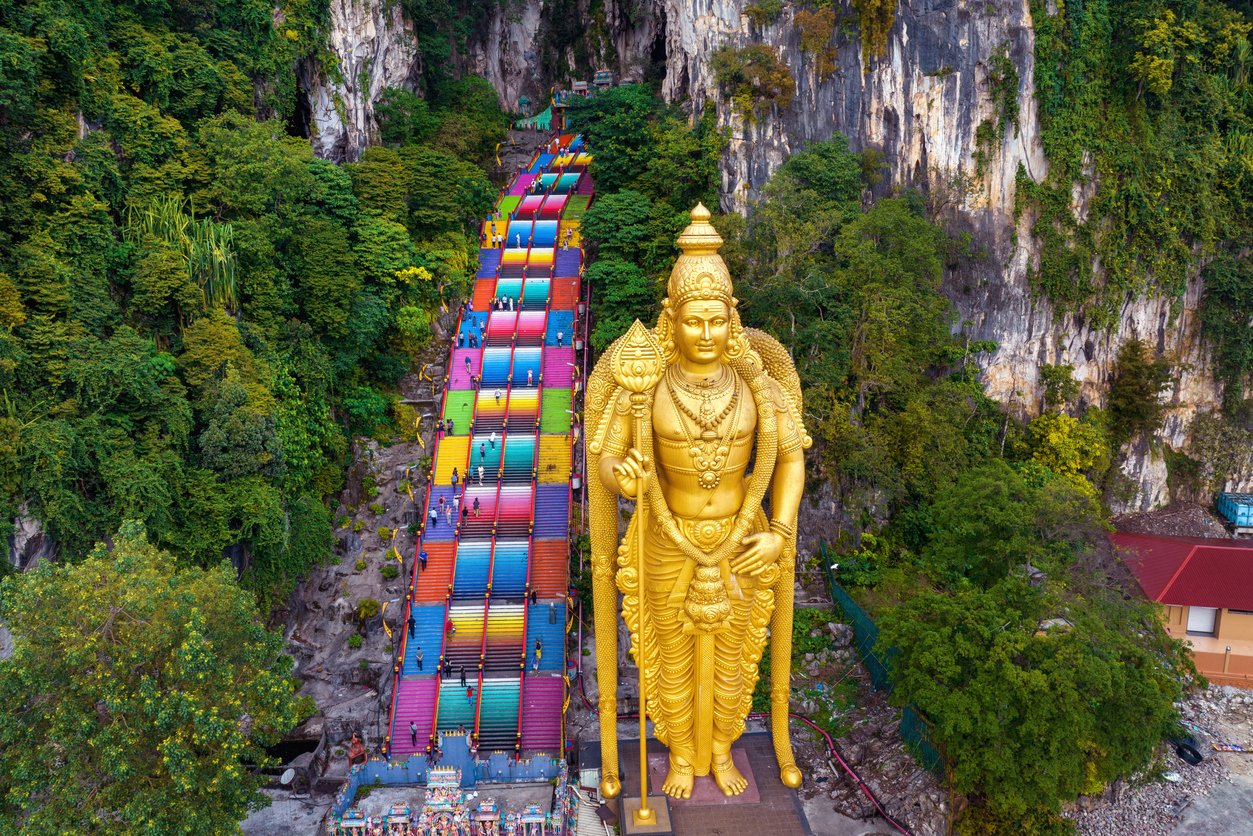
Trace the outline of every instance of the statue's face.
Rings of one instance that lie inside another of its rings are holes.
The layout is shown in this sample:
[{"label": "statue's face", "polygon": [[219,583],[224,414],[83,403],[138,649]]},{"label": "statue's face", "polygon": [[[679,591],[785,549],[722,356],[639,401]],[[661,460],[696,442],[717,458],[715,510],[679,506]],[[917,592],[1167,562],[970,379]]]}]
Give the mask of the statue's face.
[{"label": "statue's face", "polygon": [[706,364],[719,360],[727,349],[730,333],[730,310],[726,303],[716,300],[693,300],[683,304],[675,316],[675,343],[682,357],[693,363]]}]

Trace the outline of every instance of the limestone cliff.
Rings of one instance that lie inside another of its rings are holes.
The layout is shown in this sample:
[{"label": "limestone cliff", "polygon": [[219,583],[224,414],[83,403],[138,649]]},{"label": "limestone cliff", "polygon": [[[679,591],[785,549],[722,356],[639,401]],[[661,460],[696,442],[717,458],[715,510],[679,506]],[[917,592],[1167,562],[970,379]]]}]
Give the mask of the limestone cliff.
[{"label": "limestone cliff", "polygon": [[309,131],[314,150],[321,157],[337,161],[354,161],[371,141],[378,141],[374,107],[382,93],[389,88],[413,89],[421,70],[421,58],[412,25],[405,19],[399,2],[391,0],[331,0],[327,48],[335,60],[327,64],[309,60],[299,69],[300,84],[307,100]]},{"label": "limestone cliff", "polygon": [[[801,49],[795,6],[787,2],[776,20],[760,28],[744,13],[752,0],[605,0],[593,9],[589,0],[520,0],[498,6],[476,25],[464,67],[490,79],[507,107],[515,107],[521,94],[539,102],[552,82],[587,73],[588,64],[611,68],[626,80],[661,75],[664,97],[696,108],[711,99],[732,139],[723,161],[723,209],[746,212],[771,173],[792,153],[841,131],[854,149],[875,148],[884,156],[886,180],[881,190],[912,186],[926,190],[932,207],[953,231],[968,231],[989,257],[972,271],[948,276],[947,288],[969,336],[998,343],[984,368],[987,393],[1027,416],[1040,407],[1039,368],[1044,363],[1072,363],[1085,401],[1102,404],[1120,344],[1135,336],[1172,359],[1177,372],[1160,441],[1173,448],[1185,448],[1192,416],[1218,406],[1222,387],[1212,378],[1208,349],[1199,334],[1196,312],[1203,288],[1195,277],[1181,300],[1144,296],[1126,299],[1117,330],[1091,329],[1081,316],[1056,317],[1049,302],[1032,297],[1027,274],[1038,257],[1026,218],[1014,219],[1015,178],[1020,165],[1037,181],[1046,174],[1034,97],[1034,37],[1028,0],[901,0],[883,55],[864,64],[855,25],[835,27],[835,67],[818,74],[814,57]],[[369,85],[333,84],[310,91],[343,96],[344,108],[314,104],[319,154],[351,159],[373,131],[370,102],[385,86],[404,83],[417,59],[401,42],[408,31],[394,4],[381,0],[334,0],[332,44],[346,79],[359,77],[348,69],[370,68]],[[720,45],[768,44],[796,79],[796,97],[790,106],[747,125],[720,96],[709,59]],[[1159,445],[1141,444],[1129,449],[1122,469],[1140,488],[1125,510],[1148,510],[1166,499],[1165,470]],[[1016,125],[1008,124],[1000,137],[980,147],[975,136],[982,122],[998,120],[989,81],[999,55],[1009,59],[1017,73]],[[1253,485],[1253,474],[1237,474],[1233,486]],[[1076,192],[1075,212],[1084,213],[1087,195]],[[854,9],[840,9],[841,21],[856,21]],[[572,36],[568,21],[581,22]]]}]

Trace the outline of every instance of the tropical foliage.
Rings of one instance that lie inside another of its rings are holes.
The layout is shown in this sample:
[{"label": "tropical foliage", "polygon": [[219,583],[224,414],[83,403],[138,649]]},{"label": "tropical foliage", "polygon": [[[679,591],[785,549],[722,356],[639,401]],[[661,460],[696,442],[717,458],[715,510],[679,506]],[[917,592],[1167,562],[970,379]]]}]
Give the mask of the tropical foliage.
[{"label": "tropical foliage", "polygon": [[0,586],[1,616],[14,635],[13,655],[0,665],[0,830],[10,833],[217,833],[233,831],[248,811],[268,803],[258,791],[267,778],[249,767],[275,763],[265,752],[313,709],[306,700],[296,698],[291,659],[283,653],[283,637],[260,624],[253,598],[238,587],[228,564],[206,570],[187,566],[148,542],[141,523],[125,522],[107,550],[102,544],[78,565],[45,563],[32,572],[8,577]]},{"label": "tropical foliage", "polygon": [[426,101],[396,91],[381,110],[389,146],[370,149],[360,161],[340,167],[314,157],[307,138],[291,135],[300,122],[293,68],[297,59],[320,58],[327,20],[325,3],[248,1],[170,2],[0,2],[0,436],[0,518],[6,526],[20,509],[42,521],[67,560],[77,560],[127,518],[143,520],[151,541],[192,565],[213,566],[229,552],[263,602],[281,600],[300,573],[330,555],[330,515],[325,501],[341,483],[351,431],[375,432],[390,421],[390,392],[428,338],[431,319],[467,287],[478,253],[472,231],[495,195],[482,169],[507,125],[490,86],[478,79],[432,78]]}]

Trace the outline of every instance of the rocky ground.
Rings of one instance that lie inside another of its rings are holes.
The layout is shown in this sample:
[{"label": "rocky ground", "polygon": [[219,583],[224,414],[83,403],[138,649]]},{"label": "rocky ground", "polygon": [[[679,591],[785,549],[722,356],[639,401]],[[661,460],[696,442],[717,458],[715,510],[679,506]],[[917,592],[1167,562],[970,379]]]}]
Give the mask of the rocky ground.
[{"label": "rocky ground", "polygon": [[[1187,833],[1230,834],[1249,833],[1253,795],[1253,755],[1213,752],[1211,743],[1217,741],[1233,742],[1249,747],[1253,742],[1253,693],[1226,686],[1214,686],[1185,700],[1179,707],[1181,716],[1196,738],[1205,759],[1199,766],[1191,766],[1176,756],[1171,748],[1163,746],[1158,758],[1147,774],[1131,781],[1117,781],[1101,795],[1081,799],[1065,815],[1076,823],[1079,832],[1085,836],[1136,834],[1140,836],[1163,836]],[[1203,830],[1191,827],[1195,820],[1204,820]]]},{"label": "rocky ground", "polygon": [[313,772],[326,771],[325,787],[347,772],[344,752],[353,732],[361,734],[369,749],[377,752],[386,734],[392,686],[392,668],[417,539],[411,528],[423,500],[434,419],[442,384],[444,340],[452,326],[451,314],[437,325],[436,339],[428,357],[417,365],[426,375],[412,374],[401,381],[401,399],[420,415],[421,442],[408,427],[402,438],[390,444],[358,437],[353,444],[353,460],[336,513],[335,549],[332,560],[313,571],[294,593],[285,612],[285,634],[302,682],[301,693],[313,697],[320,711],[291,736],[316,741],[325,734],[326,742]]},{"label": "rocky ground", "polygon": [[[799,660],[794,679],[792,709],[842,733],[834,738],[841,757],[877,796],[887,813],[920,836],[946,833],[947,794],[934,775],[922,768],[908,751],[900,734],[900,711],[887,704],[883,693],[875,691],[852,643],[852,627],[839,621],[836,611],[822,630],[830,636],[829,647],[816,654],[807,654]],[[807,726],[793,720],[792,735],[798,762],[808,779],[800,790],[806,809],[828,807],[851,819],[863,820],[867,832],[894,832],[878,814],[873,803],[830,753],[823,738]]]},{"label": "rocky ground", "polygon": [[1210,537],[1225,538],[1232,536],[1221,519],[1208,508],[1194,503],[1176,502],[1156,511],[1121,515],[1112,521],[1119,531],[1164,536]]}]

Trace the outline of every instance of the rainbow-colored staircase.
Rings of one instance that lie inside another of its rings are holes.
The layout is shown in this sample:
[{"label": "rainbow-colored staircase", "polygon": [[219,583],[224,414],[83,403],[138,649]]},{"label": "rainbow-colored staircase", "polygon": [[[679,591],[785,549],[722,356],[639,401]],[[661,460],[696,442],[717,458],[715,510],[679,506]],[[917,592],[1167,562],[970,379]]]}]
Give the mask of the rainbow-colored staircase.
[{"label": "rainbow-colored staircase", "polygon": [[[393,692],[388,755],[395,759],[426,751],[437,732],[472,729],[482,751],[560,754],[563,728],[566,609],[576,355],[574,345],[583,263],[578,234],[579,219],[595,194],[581,138],[564,134],[545,146],[514,179],[497,205],[498,217],[484,222],[485,235],[505,234],[505,246],[480,250],[480,265],[469,307],[463,309],[452,344],[441,416],[453,421],[453,433],[437,438],[418,551],[428,554],[425,570],[415,561],[414,593],[406,611],[416,619],[412,637],[404,630]],[[512,309],[495,310],[492,301],[512,298]],[[452,666],[449,677],[440,672],[444,661]],[[409,723],[418,726],[415,746]]]}]

